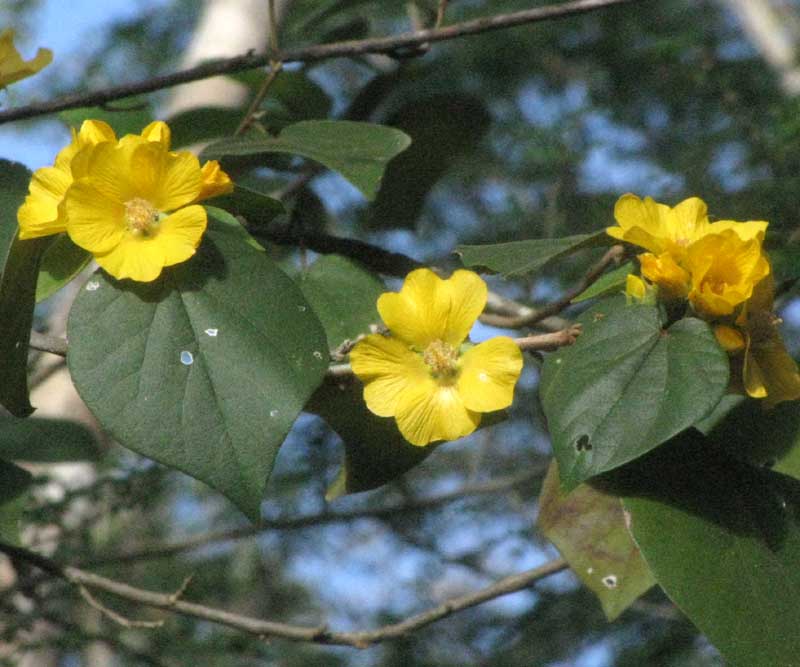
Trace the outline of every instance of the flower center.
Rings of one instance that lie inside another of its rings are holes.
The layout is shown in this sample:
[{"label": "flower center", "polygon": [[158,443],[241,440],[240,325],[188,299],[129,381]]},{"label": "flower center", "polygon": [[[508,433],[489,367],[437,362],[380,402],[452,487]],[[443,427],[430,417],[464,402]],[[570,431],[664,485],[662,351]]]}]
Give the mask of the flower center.
[{"label": "flower center", "polygon": [[448,344],[439,340],[435,340],[428,345],[423,354],[423,358],[425,362],[429,367],[434,377],[451,378],[457,374],[458,370],[458,351]]},{"label": "flower center", "polygon": [[136,197],[124,203],[125,213],[125,220],[129,230],[134,237],[138,237],[142,236],[147,237],[154,235],[160,221],[160,213],[150,202],[142,198]]}]

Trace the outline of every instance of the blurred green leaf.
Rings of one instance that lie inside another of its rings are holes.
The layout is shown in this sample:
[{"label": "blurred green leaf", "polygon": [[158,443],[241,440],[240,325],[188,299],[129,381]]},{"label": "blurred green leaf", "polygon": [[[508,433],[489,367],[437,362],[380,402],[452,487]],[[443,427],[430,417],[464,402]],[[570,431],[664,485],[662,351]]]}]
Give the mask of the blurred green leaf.
[{"label": "blurred green leaf", "polygon": [[389,161],[409,146],[411,140],[403,133],[387,126],[347,121],[303,121],[286,127],[277,137],[251,135],[224,139],[209,146],[202,152],[205,159],[219,159],[229,156],[247,156],[274,153],[284,153],[304,156],[340,173],[352,183],[369,199],[374,198]]},{"label": "blurred green leaf", "polygon": [[540,394],[563,484],[569,489],[597,474],[611,470],[646,453],[709,414],[725,394],[729,377],[729,362],[706,322],[691,318],[681,319],[664,330],[658,308],[644,305],[626,306],[624,297],[605,299],[577,319],[584,329],[575,344],[548,355],[542,370]]},{"label": "blurred green leaf", "polygon": [[154,120],[150,106],[146,98],[133,97],[114,101],[113,108],[93,107],[86,107],[61,111],[58,116],[62,121],[72,128],[79,129],[84,120],[100,120],[110,124],[119,138],[127,134],[139,134],[148,124]]},{"label": "blurred green leaf", "polygon": [[352,260],[336,255],[325,255],[317,260],[301,275],[299,284],[306,298],[322,323],[327,335],[329,349],[334,350],[347,339],[354,339],[360,334],[369,333],[369,325],[381,322],[376,305],[378,297],[386,290],[382,281]]},{"label": "blurred green leaf", "polygon": [[612,621],[655,584],[655,580],[626,528],[620,498],[589,484],[582,484],[568,494],[561,490],[557,463],[552,461],[540,493],[537,525],[546,538],[553,542],[579,579],[598,596],[608,620]]},{"label": "blurred green leaf", "polygon": [[282,202],[255,189],[246,186],[236,184],[233,192],[213,199],[214,206],[225,210],[231,214],[243,216],[247,221],[254,224],[265,225],[286,212]]},{"label": "blurred green leaf", "polygon": [[173,116],[166,121],[171,129],[171,143],[174,148],[186,147],[197,143],[231,135],[235,132],[242,118],[244,111],[239,109],[227,107],[202,107],[181,112]]},{"label": "blurred green leaf", "polygon": [[367,212],[367,224],[372,228],[415,228],[429,192],[457,161],[463,159],[475,150],[488,130],[491,120],[483,99],[463,93],[433,96],[409,102],[387,120],[387,124],[408,134],[413,142],[410,148],[389,165],[386,176],[374,202]]},{"label": "blurred green leaf", "polygon": [[456,251],[461,257],[465,267],[483,267],[509,278],[537,272],[549,264],[582,249],[609,245],[614,241],[604,231],[592,234],[578,235],[552,239],[535,239],[487,245],[458,245]]},{"label": "blurred green leaf", "polygon": [[625,290],[627,276],[634,271],[634,266],[632,262],[628,262],[611,271],[604,274],[596,281],[579,295],[572,299],[571,303],[577,303],[598,297],[611,295]]},{"label": "blurred green leaf", "polygon": [[79,460],[93,460],[98,458],[101,452],[92,434],[81,424],[65,420],[29,418],[0,417],[0,458],[11,460],[42,463],[52,463]]},{"label": "blurred green leaf", "polygon": [[23,494],[30,485],[32,478],[31,474],[7,461],[0,460],[0,541],[19,546],[19,534],[20,522],[24,505],[25,499]]},{"label": "blurred green leaf", "polygon": [[696,431],[688,431],[616,474],[615,489],[624,495],[623,504],[630,517],[629,528],[659,584],[679,607],[717,647],[731,667],[794,667],[800,654],[800,635],[796,631],[800,618],[800,569],[800,482],[771,471],[750,467],[725,454]]},{"label": "blurred green leaf", "polygon": [[45,251],[42,258],[37,279],[35,299],[37,303],[49,298],[74,279],[92,260],[92,254],[73,243],[67,234],[62,234],[57,236]]},{"label": "blurred green leaf", "polygon": [[23,165],[0,159],[0,361],[0,403],[15,416],[24,417],[34,411],[29,401],[27,382],[28,346],[32,322],[39,262],[46,249],[53,241],[52,236],[21,241],[17,237],[17,210],[24,201],[31,175]]},{"label": "blurred green leaf", "polygon": [[99,270],[80,292],[70,314],[68,332],[70,342],[69,367],[78,392],[101,423],[122,445],[209,484],[232,500],[250,519],[257,519],[265,485],[282,440],[327,370],[325,333],[297,286],[265,255],[250,245],[248,235],[234,219],[210,207],[210,227],[196,255],[189,261],[166,269],[159,279],[149,284],[115,280]]}]

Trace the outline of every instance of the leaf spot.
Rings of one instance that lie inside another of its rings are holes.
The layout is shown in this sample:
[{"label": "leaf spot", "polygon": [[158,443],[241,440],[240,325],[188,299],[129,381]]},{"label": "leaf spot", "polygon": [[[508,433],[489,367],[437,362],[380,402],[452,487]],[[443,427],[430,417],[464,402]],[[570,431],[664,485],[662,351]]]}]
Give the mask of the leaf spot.
[{"label": "leaf spot", "polygon": [[554,363],[557,364],[557,365],[562,363],[562,359],[560,358],[556,358]]},{"label": "leaf spot", "polygon": [[587,574],[593,574],[594,570],[594,568],[592,567],[588,567],[586,571]]},{"label": "leaf spot", "polygon": [[304,312],[307,310],[306,306],[302,305],[298,305],[298,307],[297,307],[299,312]]},{"label": "leaf spot", "polygon": [[276,409],[274,409],[269,412],[269,416],[273,418],[277,417],[279,413],[280,412]]},{"label": "leaf spot", "polygon": [[602,582],[607,588],[612,589],[616,588],[618,584],[618,579],[616,575],[610,574],[602,578]]},{"label": "leaf spot", "polygon": [[180,359],[181,363],[188,366],[192,364],[194,360],[192,353],[184,350],[180,354]]},{"label": "leaf spot", "polygon": [[87,282],[86,286],[86,290],[89,291],[95,291],[100,287],[100,283],[97,281],[92,280],[92,281]]},{"label": "leaf spot", "polygon": [[313,354],[314,357],[319,360],[322,360],[323,356],[321,352],[319,351],[314,351]]},{"label": "leaf spot", "polygon": [[204,333],[210,337],[216,337],[218,334],[218,329],[216,328],[209,328],[204,331]]},{"label": "leaf spot", "polygon": [[584,434],[579,436],[575,442],[575,447],[576,451],[580,452],[585,451],[592,451],[592,446],[589,439],[589,435]]}]

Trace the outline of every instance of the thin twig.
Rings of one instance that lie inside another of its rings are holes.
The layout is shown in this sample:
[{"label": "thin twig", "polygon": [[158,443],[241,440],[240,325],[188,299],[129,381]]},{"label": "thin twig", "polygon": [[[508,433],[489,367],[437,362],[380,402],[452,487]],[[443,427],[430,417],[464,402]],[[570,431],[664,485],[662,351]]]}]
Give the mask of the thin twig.
[{"label": "thin twig", "polygon": [[40,333],[36,331],[31,331],[29,345],[30,348],[40,351],[49,353],[63,357],[67,355],[67,339]]},{"label": "thin twig", "polygon": [[127,629],[136,628],[156,629],[162,627],[164,623],[163,620],[155,621],[132,620],[107,607],[94,597],[86,586],[79,584],[78,589],[81,596],[90,606],[115,623]]},{"label": "thin twig", "polygon": [[0,112],[0,124],[12,121],[36,117],[68,109],[100,105],[123,98],[153,92],[193,81],[265,66],[277,56],[283,63],[296,62],[310,63],[334,58],[362,56],[368,54],[391,54],[410,49],[427,42],[439,42],[549,20],[560,19],[642,0],[574,0],[566,3],[533,8],[506,14],[500,14],[454,24],[448,26],[393,36],[354,40],[313,46],[277,53],[248,53],[231,58],[214,60],[192,68],[134,83],[111,87],[87,93],[74,93],[55,100],[37,103]]},{"label": "thin twig", "polygon": [[611,264],[618,264],[625,252],[623,245],[613,245],[597,263],[590,268],[579,283],[564,293],[561,298],[539,309],[520,315],[513,316],[493,315],[485,315],[481,318],[482,322],[494,326],[514,329],[533,325],[545,319],[558,314],[570,305],[573,299],[579,295],[595,282]]},{"label": "thin twig", "polygon": [[560,558],[524,572],[506,577],[479,591],[451,599],[440,605],[396,623],[385,625],[375,630],[350,632],[329,631],[326,626],[313,627],[292,625],[264,620],[233,613],[220,609],[176,599],[174,595],[160,593],[138,588],[70,566],[63,566],[50,559],[22,548],[0,543],[0,550],[15,560],[30,563],[50,574],[76,585],[98,590],[138,604],[226,626],[265,639],[276,637],[297,641],[364,648],[374,644],[402,637],[453,614],[499,597],[525,589],[540,580],[568,568],[567,562]]}]

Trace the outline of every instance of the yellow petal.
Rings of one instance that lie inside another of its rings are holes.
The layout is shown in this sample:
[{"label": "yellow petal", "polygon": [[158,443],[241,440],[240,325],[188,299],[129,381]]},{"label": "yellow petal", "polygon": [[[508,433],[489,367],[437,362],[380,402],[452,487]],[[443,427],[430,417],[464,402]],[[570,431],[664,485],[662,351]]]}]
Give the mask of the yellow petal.
[{"label": "yellow petal", "polygon": [[165,150],[169,150],[171,141],[171,131],[168,125],[162,121],[154,121],[147,125],[142,131],[140,136],[147,141],[160,143],[164,145]]},{"label": "yellow petal", "polygon": [[651,253],[645,253],[638,256],[641,266],[642,276],[659,287],[659,294],[668,299],[678,299],[685,298],[689,291],[690,281],[690,274],[677,264],[671,253],[665,252],[658,256]]},{"label": "yellow petal", "polygon": [[199,244],[207,225],[207,217],[205,209],[201,206],[193,205],[181,209],[170,215],[161,221],[156,236],[151,240],[162,247],[164,258],[164,266],[171,266],[182,262],[190,258],[194,253]]},{"label": "yellow petal", "polygon": [[428,370],[420,355],[414,352],[402,341],[376,334],[372,334],[359,341],[350,353],[350,362],[354,373],[364,384],[364,398],[368,408],[377,416],[390,417],[395,415],[399,395],[409,386],[429,379]]},{"label": "yellow petal", "polygon": [[[75,156],[85,148],[108,142],[116,143],[116,136],[112,128],[105,122],[98,120],[86,120],[82,124],[80,129],[77,133],[72,129],[73,138],[71,142],[56,155],[55,166],[66,170],[70,170]],[[73,172],[73,178],[77,178],[85,174]]]},{"label": "yellow petal", "polygon": [[199,162],[195,156],[185,151],[177,153],[167,152],[163,144],[156,142],[140,144],[131,155],[130,168],[131,179],[139,196],[149,201],[160,211],[173,211],[196,200],[201,188],[201,174]]},{"label": "yellow petal", "polygon": [[457,386],[465,407],[475,412],[489,412],[506,408],[512,403],[515,386],[523,366],[522,353],[514,341],[507,337],[496,337],[469,349],[461,356],[461,370]]},{"label": "yellow petal", "polygon": [[92,181],[86,180],[73,184],[68,191],[64,203],[67,215],[67,230],[73,242],[96,255],[107,253],[118,246],[126,232],[125,211],[122,202],[112,199],[99,190]]},{"label": "yellow petal", "polygon": [[688,243],[698,238],[706,232],[709,226],[707,218],[708,213],[707,206],[704,201],[696,197],[692,197],[682,201],[673,208],[671,212],[673,219],[673,239],[679,243]]},{"label": "yellow petal", "polygon": [[425,381],[409,385],[398,397],[396,420],[402,435],[413,445],[422,446],[441,440],[452,440],[471,434],[479,425],[481,417],[479,413],[468,410],[465,406],[457,387],[452,385],[442,386],[431,378]]},{"label": "yellow petal", "polygon": [[768,224],[766,221],[750,221],[740,222],[728,220],[720,220],[709,225],[708,233],[720,233],[727,229],[734,231],[742,241],[748,241],[754,239],[763,240]]},{"label": "yellow petal", "polygon": [[165,264],[165,255],[163,245],[157,242],[156,238],[134,238],[129,235],[125,235],[120,242],[108,253],[95,255],[95,259],[100,266],[117,279],[123,279],[127,278],[142,282],[149,282],[155,280],[160,274]]},{"label": "yellow petal", "polygon": [[385,293],[380,296],[377,305],[379,313],[389,329],[400,339],[420,349],[426,348],[432,341],[441,340],[455,347],[461,344],[485,305],[488,290],[482,279],[471,271],[457,270],[450,279],[444,281],[429,269],[419,269],[409,273],[399,293]]},{"label": "yellow petal", "polygon": [[48,49],[40,48],[34,58],[28,61],[23,60],[13,43],[14,33],[12,29],[8,28],[0,32],[0,88],[32,75],[38,72],[52,61],[53,53]]},{"label": "yellow petal", "polygon": [[637,301],[643,301],[647,295],[647,290],[645,282],[639,277],[633,274],[628,274],[626,277],[626,288],[625,290],[626,296]]},{"label": "yellow petal", "polygon": [[718,325],[714,327],[714,333],[717,341],[724,350],[729,353],[734,353],[745,349],[746,345],[746,339],[742,332],[735,328],[725,325]]},{"label": "yellow petal", "polygon": [[201,168],[202,182],[201,190],[196,200],[198,202],[209,198],[233,192],[234,186],[230,178],[221,168],[219,162],[214,159],[205,163]]},{"label": "yellow petal", "polygon": [[132,180],[132,155],[136,147],[129,144],[124,145],[105,142],[86,148],[77,154],[73,160],[73,170],[79,178],[75,180],[87,181],[105,198],[121,205],[136,197],[142,197]]},{"label": "yellow petal", "polygon": [[45,167],[35,171],[29,187],[30,193],[26,198],[17,215],[20,228],[20,238],[25,239],[45,236],[62,232],[66,230],[66,221],[64,216],[59,214],[59,207],[72,180],[67,172],[54,167]]}]

